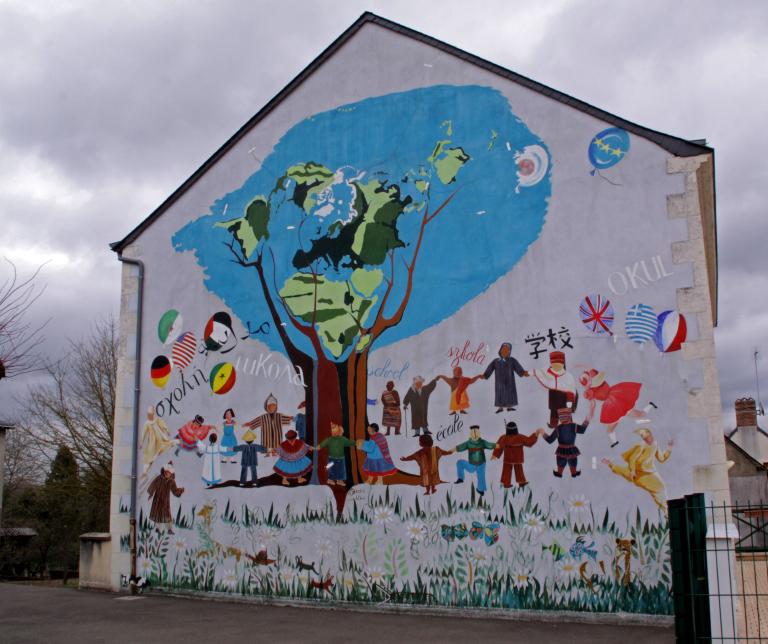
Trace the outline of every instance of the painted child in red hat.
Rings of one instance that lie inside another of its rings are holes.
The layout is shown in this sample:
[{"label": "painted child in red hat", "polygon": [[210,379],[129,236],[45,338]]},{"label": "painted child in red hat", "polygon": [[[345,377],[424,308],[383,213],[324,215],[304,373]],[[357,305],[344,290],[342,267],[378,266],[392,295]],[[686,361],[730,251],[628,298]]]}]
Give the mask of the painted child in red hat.
[{"label": "painted child in red hat", "polygon": [[548,390],[548,404],[550,415],[548,426],[553,429],[556,427],[558,418],[558,409],[569,407],[572,411],[576,410],[578,402],[577,382],[573,375],[565,371],[566,361],[564,351],[553,351],[549,354],[550,365],[548,369],[533,369],[534,376],[541,385]]}]

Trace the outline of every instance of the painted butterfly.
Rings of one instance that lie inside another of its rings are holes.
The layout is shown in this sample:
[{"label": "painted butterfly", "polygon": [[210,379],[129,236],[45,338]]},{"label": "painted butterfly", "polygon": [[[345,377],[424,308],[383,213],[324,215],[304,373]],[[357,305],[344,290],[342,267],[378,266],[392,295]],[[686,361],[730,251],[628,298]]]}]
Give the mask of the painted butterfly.
[{"label": "painted butterfly", "polygon": [[491,546],[499,541],[499,534],[500,524],[495,522],[488,524],[484,527],[482,523],[473,520],[469,533],[470,539],[475,540],[484,539],[487,546]]},{"label": "painted butterfly", "polygon": [[461,523],[453,526],[442,524],[441,527],[442,538],[449,542],[453,541],[455,539],[461,540],[467,537],[468,532],[466,523]]}]

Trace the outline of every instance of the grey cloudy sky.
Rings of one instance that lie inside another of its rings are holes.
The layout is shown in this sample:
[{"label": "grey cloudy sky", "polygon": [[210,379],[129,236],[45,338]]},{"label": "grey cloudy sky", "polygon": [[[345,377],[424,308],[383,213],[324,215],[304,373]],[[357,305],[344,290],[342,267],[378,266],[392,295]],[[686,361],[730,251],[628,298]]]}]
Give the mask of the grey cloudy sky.
[{"label": "grey cloudy sky", "polygon": [[[365,9],[440,39],[642,125],[688,139],[706,138],[716,151],[720,285],[720,324],[716,334],[724,406],[729,409],[735,396],[754,393],[753,349],[768,352],[768,223],[768,159],[764,151],[766,98],[768,94],[768,3],[761,0],[732,2],[689,0],[672,3],[664,0],[438,1],[302,1],[225,0],[186,2],[0,0],[0,211],[3,223],[0,252],[27,274],[47,260],[41,280],[48,288],[31,313],[36,320],[51,318],[44,350],[53,357],[62,354],[68,337],[86,337],[95,320],[117,313],[119,301],[119,264],[107,244],[120,239],[151,212],[249,118],[356,19]],[[15,413],[10,396],[24,390],[24,380],[0,385],[0,418]],[[760,362],[764,388],[768,390],[767,355]],[[733,416],[726,411],[724,423],[733,425]]]}]

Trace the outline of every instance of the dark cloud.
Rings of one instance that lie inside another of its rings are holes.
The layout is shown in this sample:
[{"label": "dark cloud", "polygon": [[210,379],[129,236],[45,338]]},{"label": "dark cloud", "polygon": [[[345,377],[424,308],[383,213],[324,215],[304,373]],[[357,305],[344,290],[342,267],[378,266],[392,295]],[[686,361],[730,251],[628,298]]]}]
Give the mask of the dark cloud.
[{"label": "dark cloud", "polygon": [[[760,0],[732,3],[725,11],[720,1],[618,3],[611,1],[485,2],[480,6],[458,0],[424,3],[407,1],[343,2],[260,1],[0,3],[0,208],[5,215],[0,251],[28,268],[52,256],[41,278],[49,287],[34,313],[37,319],[52,317],[46,349],[52,357],[62,353],[66,337],[83,337],[93,320],[118,310],[120,266],[106,244],[123,237],[211,155],[229,137],[367,8],[643,125],[687,138],[706,138],[716,148],[720,271],[720,326],[716,333],[724,406],[729,408],[734,397],[754,391],[753,347],[768,352],[767,324],[768,256],[762,249],[768,232],[764,212],[768,164],[761,151],[768,68],[758,62],[768,57],[768,6]],[[9,388],[0,387],[0,408],[6,408]]]}]

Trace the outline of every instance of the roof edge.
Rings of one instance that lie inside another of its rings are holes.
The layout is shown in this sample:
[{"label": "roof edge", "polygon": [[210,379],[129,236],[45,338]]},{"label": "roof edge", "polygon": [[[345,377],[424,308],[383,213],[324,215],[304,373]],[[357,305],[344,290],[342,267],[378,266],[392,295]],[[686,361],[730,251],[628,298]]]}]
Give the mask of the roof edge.
[{"label": "roof edge", "polygon": [[366,11],[303,69],[220,147],[188,178],[139,224],[122,239],[110,244],[110,249],[119,254],[190,188],[199,178],[300,85],[367,23],[371,23],[420,41],[550,98],[653,142],[674,155],[684,157],[715,153],[712,148],[697,141],[690,141],[636,124],[515,72],[428,35]]},{"label": "roof edge", "polygon": [[735,442],[730,436],[731,435],[726,435],[725,438],[727,443],[729,444],[748,459],[756,468],[764,471],[768,471],[768,466],[767,466],[759,461],[750,454],[742,447]]}]

